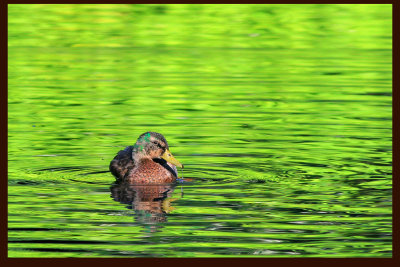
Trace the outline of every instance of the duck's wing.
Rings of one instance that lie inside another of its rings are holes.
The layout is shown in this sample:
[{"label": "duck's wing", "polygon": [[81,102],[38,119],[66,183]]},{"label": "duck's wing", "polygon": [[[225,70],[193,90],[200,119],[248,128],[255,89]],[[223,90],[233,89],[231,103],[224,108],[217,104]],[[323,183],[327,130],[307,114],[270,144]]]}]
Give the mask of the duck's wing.
[{"label": "duck's wing", "polygon": [[124,177],[127,172],[128,171],[134,167],[134,162],[132,158],[132,154],[133,146],[129,146],[122,150],[118,152],[118,153],[110,163],[109,168],[112,174],[116,177],[120,179],[124,178]]}]

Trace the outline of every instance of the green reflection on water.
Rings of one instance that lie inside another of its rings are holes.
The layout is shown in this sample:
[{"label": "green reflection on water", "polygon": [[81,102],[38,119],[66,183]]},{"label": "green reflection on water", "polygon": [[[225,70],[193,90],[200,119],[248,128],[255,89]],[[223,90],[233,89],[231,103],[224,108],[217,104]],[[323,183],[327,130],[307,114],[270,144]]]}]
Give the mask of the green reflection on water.
[{"label": "green reflection on water", "polygon": [[[115,257],[119,256],[176,257],[252,256],[303,257],[391,257],[392,104],[391,85],[391,5],[9,5],[8,53],[9,69],[8,113],[9,235],[9,257]],[[111,198],[109,188],[114,179],[109,173],[102,173],[118,150],[130,145],[145,131],[160,131],[167,139],[173,153],[185,166],[184,177],[194,178],[194,182],[180,185],[170,194],[172,208],[164,222],[154,223],[145,220],[147,215]]]}]

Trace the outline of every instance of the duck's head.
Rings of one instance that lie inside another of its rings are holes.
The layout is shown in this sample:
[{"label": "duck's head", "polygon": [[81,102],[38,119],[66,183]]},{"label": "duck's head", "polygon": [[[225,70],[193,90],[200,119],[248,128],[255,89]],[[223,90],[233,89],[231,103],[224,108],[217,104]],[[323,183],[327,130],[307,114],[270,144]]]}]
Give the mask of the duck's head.
[{"label": "duck's head", "polygon": [[140,135],[133,148],[132,156],[135,161],[145,158],[154,159],[161,158],[172,164],[181,168],[183,168],[183,166],[179,161],[175,159],[171,152],[169,151],[169,147],[167,142],[163,135],[155,132],[147,132]]}]

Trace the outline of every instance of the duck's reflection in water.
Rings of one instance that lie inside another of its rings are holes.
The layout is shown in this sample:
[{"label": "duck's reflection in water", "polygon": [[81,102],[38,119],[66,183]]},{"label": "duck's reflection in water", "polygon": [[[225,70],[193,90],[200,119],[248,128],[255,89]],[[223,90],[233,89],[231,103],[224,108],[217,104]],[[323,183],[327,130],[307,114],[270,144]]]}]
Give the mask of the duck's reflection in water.
[{"label": "duck's reflection in water", "polygon": [[[124,204],[129,204],[128,208],[132,208],[135,212],[135,218],[136,222],[147,225],[152,225],[157,226],[157,223],[167,221],[167,214],[174,209],[171,205],[171,201],[176,200],[171,198],[175,186],[174,184],[156,185],[133,185],[122,183],[115,183],[110,187],[111,195],[114,200]],[[155,231],[157,227],[152,227],[151,231]]]}]

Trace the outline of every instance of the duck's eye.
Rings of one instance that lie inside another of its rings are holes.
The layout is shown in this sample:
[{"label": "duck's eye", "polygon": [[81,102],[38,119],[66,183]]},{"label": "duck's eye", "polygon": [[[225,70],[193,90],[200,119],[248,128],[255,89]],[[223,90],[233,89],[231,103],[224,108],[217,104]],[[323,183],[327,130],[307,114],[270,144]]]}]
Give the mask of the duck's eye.
[{"label": "duck's eye", "polygon": [[157,142],[153,141],[152,143],[156,145],[160,148],[162,148],[162,146]]}]

